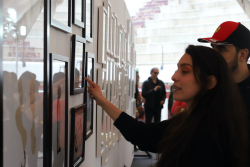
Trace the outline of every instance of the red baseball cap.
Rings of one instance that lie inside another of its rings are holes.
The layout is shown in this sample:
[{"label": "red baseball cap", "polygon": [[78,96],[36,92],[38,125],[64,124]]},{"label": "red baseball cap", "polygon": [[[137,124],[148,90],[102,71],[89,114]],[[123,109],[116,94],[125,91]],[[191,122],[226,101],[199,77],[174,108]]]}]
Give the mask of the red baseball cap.
[{"label": "red baseball cap", "polygon": [[199,38],[198,41],[201,42],[208,42],[213,43],[219,45],[234,45],[242,49],[247,48],[250,52],[250,31],[243,25],[239,22],[228,21],[224,22],[217,28],[212,37],[204,38]]}]

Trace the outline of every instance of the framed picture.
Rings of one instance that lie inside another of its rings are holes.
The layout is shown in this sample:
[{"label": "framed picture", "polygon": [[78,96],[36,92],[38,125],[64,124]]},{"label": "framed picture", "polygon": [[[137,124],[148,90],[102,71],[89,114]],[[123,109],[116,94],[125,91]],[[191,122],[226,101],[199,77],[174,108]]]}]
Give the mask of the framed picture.
[{"label": "framed picture", "polygon": [[106,69],[102,68],[98,68],[97,71],[97,83],[101,88],[102,91],[106,91],[106,82],[107,84],[106,75],[107,77],[106,73]]},{"label": "framed picture", "polygon": [[107,32],[107,36],[106,41],[107,39],[106,44],[106,51],[110,56],[111,52],[111,37],[110,35],[112,31],[111,19],[112,21],[111,16],[112,18],[111,11],[111,4],[109,0],[104,0],[104,6],[106,10],[107,8],[107,18],[106,22]]},{"label": "framed picture", "polygon": [[104,166],[106,166],[108,162],[109,158],[109,127],[108,129],[109,125],[109,117],[107,113],[105,111],[104,113],[104,123],[103,123],[105,127],[105,130],[103,134],[104,138],[103,136],[104,142],[104,152],[103,152],[101,165]]},{"label": "framed picture", "polygon": [[98,57],[97,62],[102,64],[106,64],[107,59],[106,52],[106,45],[108,42],[106,41],[107,35],[106,23],[107,21],[107,12],[105,8],[106,7],[101,6],[100,8],[99,6],[99,18],[98,41]]},{"label": "framed picture", "polygon": [[131,64],[134,66],[135,61],[134,63],[134,56],[133,58],[134,52],[134,47],[135,47],[133,42],[130,46],[130,52],[129,57],[130,55]]},{"label": "framed picture", "polygon": [[86,125],[86,109],[87,105],[86,104],[82,104],[71,109],[71,126],[70,145],[70,166],[78,167],[84,160],[85,151]]},{"label": "framed picture", "polygon": [[123,50],[123,27],[124,26],[120,25],[119,30],[119,56],[120,64],[123,64],[124,60],[123,53],[124,48]]},{"label": "framed picture", "polygon": [[85,39],[79,36],[75,35],[73,35],[72,38],[72,50],[71,67],[71,71],[70,90],[70,94],[73,95],[77,94],[84,93],[84,71],[86,55],[85,53],[86,41]]},{"label": "framed picture", "polygon": [[86,25],[84,30],[85,30],[86,37],[85,35],[85,37],[87,42],[91,42],[92,44],[93,40],[93,12],[94,14],[93,7],[93,0],[85,0],[86,2],[86,22],[85,26]]},{"label": "framed picture", "polygon": [[71,22],[71,0],[62,0],[59,2],[56,0],[51,0],[51,26],[52,26],[65,32],[71,33],[72,29]]},{"label": "framed picture", "polygon": [[110,25],[109,33],[109,37],[110,41],[109,39],[110,53],[110,57],[114,58],[113,45],[113,39],[114,41],[113,37],[113,33],[114,29],[113,30],[114,26],[113,27],[114,23],[114,16],[111,12]]},{"label": "framed picture", "polygon": [[72,10],[73,16],[73,24],[79,27],[84,28],[85,28],[85,19],[86,15],[85,17],[86,13],[85,14],[86,6],[86,0],[73,0],[72,4],[73,6],[73,12]]},{"label": "framed picture", "polygon": [[117,100],[117,62],[114,61],[113,68],[113,85],[112,83],[113,87],[112,85],[113,91],[112,89],[113,95],[112,99],[114,100],[112,100],[114,104]]},{"label": "framed picture", "polygon": [[117,29],[118,25],[118,18],[116,13],[113,13],[113,26],[112,30],[113,28],[113,33],[112,38],[113,36],[113,41],[112,45],[113,45],[112,47],[113,51],[112,49],[113,55],[116,59],[118,56],[117,56],[119,52],[118,51],[118,41],[117,43],[118,39],[118,34],[117,36],[118,32],[118,27]]},{"label": "framed picture", "polygon": [[110,102],[110,59],[111,58],[107,57],[106,70],[106,97]]},{"label": "framed picture", "polygon": [[[96,129],[96,134],[97,132],[96,137],[97,135],[96,142],[96,156],[98,157],[102,157],[105,152],[105,141],[106,127],[105,116],[106,114],[103,108],[98,105],[96,107],[97,114],[96,123],[97,124]],[[102,90],[103,96],[106,97],[106,91],[104,90]]]},{"label": "framed picture", "polygon": [[67,162],[68,134],[68,63],[69,59],[66,57],[58,55],[51,53],[50,56],[50,92],[50,106],[51,116],[52,120],[51,125],[52,132],[51,137],[52,151],[51,149],[52,154],[51,159],[51,166],[63,167],[67,166]]},{"label": "framed picture", "polygon": [[126,53],[127,51],[126,56],[127,62],[131,63],[132,59],[131,61],[130,57],[131,59],[130,54],[131,45],[130,42],[130,34],[128,33],[126,33],[126,37],[127,43],[125,44],[126,46]]},{"label": "framed picture", "polygon": [[131,37],[132,35],[132,23],[130,19],[128,19],[127,22],[127,33],[129,34],[128,39],[129,43],[132,43],[130,35]]},{"label": "framed picture", "polygon": [[124,32],[123,36],[124,34],[124,44],[123,42],[124,46],[124,53],[123,51],[124,57],[124,64],[126,64],[128,55],[128,34]]},{"label": "framed picture", "polygon": [[[87,108],[87,114],[86,137],[86,141],[93,133],[93,115],[94,117],[93,110],[93,99],[92,99],[87,95],[89,94],[86,93],[86,97],[84,99],[86,100]],[[86,55],[86,70],[85,76],[92,81],[95,82],[94,79],[94,63],[95,55],[91,53],[87,52]],[[87,93],[87,85],[87,81],[86,84],[86,91]]]},{"label": "framed picture", "polygon": [[113,102],[113,93],[114,81],[114,77],[115,77],[113,73],[114,73],[114,59],[110,58],[109,59],[109,71],[108,69],[109,73],[109,84],[108,93],[109,91],[108,100],[111,102]]}]

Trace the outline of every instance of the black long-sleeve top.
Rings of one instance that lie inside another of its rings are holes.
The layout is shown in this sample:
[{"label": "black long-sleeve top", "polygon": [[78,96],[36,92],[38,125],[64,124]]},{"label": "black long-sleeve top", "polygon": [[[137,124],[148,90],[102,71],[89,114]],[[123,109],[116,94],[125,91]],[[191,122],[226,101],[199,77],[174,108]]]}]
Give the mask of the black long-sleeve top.
[{"label": "black long-sleeve top", "polygon": [[[158,145],[157,145],[164,135],[164,131],[167,126],[171,123],[171,119],[165,121],[154,123],[147,124],[140,122],[123,112],[120,115],[114,123],[114,124],[120,131],[127,141],[131,142],[133,145],[137,145],[140,149],[140,150],[153,152],[156,153],[158,152]],[[230,163],[227,157],[223,153],[224,157],[220,154],[220,151],[216,144],[210,139],[208,127],[203,123],[198,129],[194,136],[194,137],[191,143],[191,148],[193,148],[189,154],[183,156],[188,156],[189,162],[184,166],[215,167],[230,166],[229,163]],[[222,151],[225,152],[227,151]]]}]

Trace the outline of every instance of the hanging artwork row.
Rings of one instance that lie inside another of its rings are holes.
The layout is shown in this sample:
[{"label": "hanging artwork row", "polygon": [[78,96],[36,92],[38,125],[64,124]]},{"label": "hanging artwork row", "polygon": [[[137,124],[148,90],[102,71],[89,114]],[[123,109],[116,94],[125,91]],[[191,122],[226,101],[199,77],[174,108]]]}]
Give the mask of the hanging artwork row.
[{"label": "hanging artwork row", "polygon": [[51,0],[51,12],[50,17],[51,23],[50,23],[54,28],[58,29],[67,33],[72,33],[72,23],[76,26],[82,28],[83,35],[81,36],[84,37],[87,41],[88,42],[93,42],[93,0],[63,0],[59,2],[56,0]]}]

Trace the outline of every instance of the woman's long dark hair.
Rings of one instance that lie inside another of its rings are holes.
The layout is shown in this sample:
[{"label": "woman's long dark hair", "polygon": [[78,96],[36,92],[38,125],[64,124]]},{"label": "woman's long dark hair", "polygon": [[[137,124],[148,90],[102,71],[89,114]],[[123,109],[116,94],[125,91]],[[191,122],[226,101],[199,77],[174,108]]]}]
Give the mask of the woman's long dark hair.
[{"label": "woman's long dark hair", "polygon": [[[216,51],[210,48],[202,46],[197,46],[189,45],[185,52],[190,55],[192,59],[194,75],[198,83],[201,87],[201,91],[195,96],[195,100],[190,109],[172,118],[170,125],[166,129],[165,135],[159,144],[159,150],[160,156],[159,160],[156,164],[157,167],[162,167],[166,166],[168,167],[185,166],[189,160],[187,155],[191,152],[192,148],[190,146],[199,126],[205,123],[208,128],[208,135],[218,148],[216,151],[220,150],[218,154],[226,158],[225,161],[232,166],[246,166],[246,160],[248,145],[248,123],[244,104],[236,84],[235,84],[231,75],[227,64],[223,57]],[[211,75],[215,76],[217,80],[216,86],[212,89],[208,90],[209,78]]]}]

